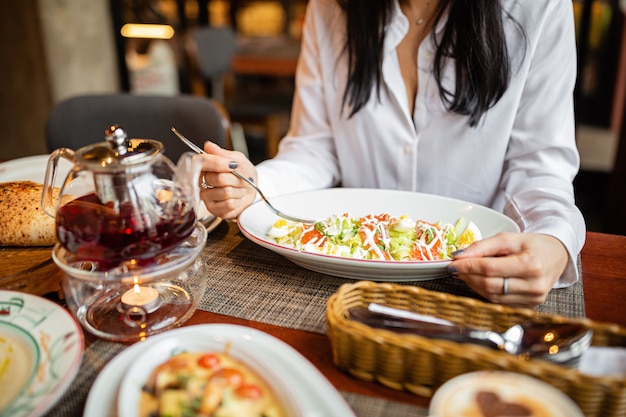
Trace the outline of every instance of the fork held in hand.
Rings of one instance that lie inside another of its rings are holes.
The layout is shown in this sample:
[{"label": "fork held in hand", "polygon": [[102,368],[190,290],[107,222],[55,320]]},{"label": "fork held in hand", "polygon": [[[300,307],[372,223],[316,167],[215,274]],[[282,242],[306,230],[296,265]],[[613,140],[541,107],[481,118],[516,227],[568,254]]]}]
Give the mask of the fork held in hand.
[{"label": "fork held in hand", "polygon": [[265,196],[259,187],[255,184],[251,178],[247,178],[236,170],[232,170],[231,172],[254,188],[270,209],[274,213],[281,217],[291,221],[310,224],[313,224],[317,221],[308,219],[304,219],[286,214],[275,208]]},{"label": "fork held in hand", "polygon": [[199,154],[205,154],[206,152],[184,136],[173,127],[171,129],[174,134],[184,143],[190,148],[194,151]]},{"label": "fork held in hand", "polygon": [[[311,224],[315,223],[317,220],[305,219],[286,214],[275,208],[266,197],[259,187],[254,182],[251,178],[246,177],[234,169],[230,172],[254,188],[266,204],[270,210],[280,217],[296,222]],[[184,136],[173,127],[170,129],[181,141],[198,154],[205,154],[207,153]]]}]

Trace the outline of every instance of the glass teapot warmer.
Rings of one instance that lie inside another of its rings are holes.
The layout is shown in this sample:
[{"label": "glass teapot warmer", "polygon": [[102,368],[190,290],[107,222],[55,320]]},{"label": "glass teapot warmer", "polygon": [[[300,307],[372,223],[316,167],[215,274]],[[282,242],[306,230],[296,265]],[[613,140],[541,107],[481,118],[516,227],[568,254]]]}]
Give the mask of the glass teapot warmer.
[{"label": "glass teapot warmer", "polygon": [[[158,141],[147,139],[129,139],[121,127],[113,125],[104,133],[107,140],[75,150],[64,148],[54,151],[49,158],[42,197],[43,210],[55,218],[58,242],[53,250],[53,260],[64,273],[63,286],[68,305],[80,323],[91,333],[109,340],[131,342],[182,324],[193,314],[206,286],[205,273],[206,266],[201,256],[207,237],[206,229],[196,218],[200,166],[192,153],[184,153],[176,166],[163,155],[163,145]],[[62,157],[74,164],[59,190],[54,188],[57,165]]]},{"label": "glass teapot warmer", "polygon": [[77,258],[60,244],[55,245],[52,256],[54,261],[64,273],[62,284],[68,306],[83,327],[91,333],[105,339],[122,342],[131,342],[142,340],[151,335],[182,325],[196,311],[198,303],[206,288],[206,265],[200,253],[206,244],[207,232],[203,224],[197,223],[192,235],[174,249],[160,256],[154,265],[146,267],[134,267],[132,262],[107,271],[98,271],[96,265]]}]

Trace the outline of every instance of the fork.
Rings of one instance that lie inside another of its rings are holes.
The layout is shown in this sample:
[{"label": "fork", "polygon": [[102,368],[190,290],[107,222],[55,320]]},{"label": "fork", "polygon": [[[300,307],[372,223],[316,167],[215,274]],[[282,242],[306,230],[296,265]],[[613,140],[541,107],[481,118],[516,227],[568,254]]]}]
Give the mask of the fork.
[{"label": "fork", "polygon": [[[236,170],[232,169],[231,173],[247,183],[254,188],[272,212],[281,217],[294,222],[310,224],[314,224],[317,220],[306,219],[289,215],[275,208],[266,197],[262,191],[254,182],[252,178],[246,177]],[[207,153],[179,132],[172,126],[171,130],[181,141],[198,154],[205,154]]]}]

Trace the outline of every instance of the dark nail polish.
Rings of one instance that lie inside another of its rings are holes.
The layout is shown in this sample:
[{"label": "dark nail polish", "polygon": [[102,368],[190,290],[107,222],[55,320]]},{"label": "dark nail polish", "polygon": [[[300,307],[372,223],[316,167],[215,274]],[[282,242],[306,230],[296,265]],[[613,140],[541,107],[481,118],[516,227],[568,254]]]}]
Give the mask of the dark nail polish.
[{"label": "dark nail polish", "polygon": [[450,254],[454,257],[459,255],[463,253],[464,251],[464,249],[460,249],[458,250],[453,252]]},{"label": "dark nail polish", "polygon": [[229,169],[236,169],[238,167],[238,163],[236,161],[232,161],[230,162],[229,163]]},{"label": "dark nail polish", "polygon": [[455,277],[459,276],[458,275],[458,271],[457,267],[453,266],[448,266],[447,268],[447,272],[450,276]]}]

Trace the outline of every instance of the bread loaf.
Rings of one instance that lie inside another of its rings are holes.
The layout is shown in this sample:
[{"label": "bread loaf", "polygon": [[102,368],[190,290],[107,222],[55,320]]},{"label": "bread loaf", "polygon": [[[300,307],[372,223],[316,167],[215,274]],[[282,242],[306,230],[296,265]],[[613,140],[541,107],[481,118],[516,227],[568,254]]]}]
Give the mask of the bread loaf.
[{"label": "bread loaf", "polygon": [[[42,185],[31,181],[0,182],[0,246],[53,246],[56,240],[55,219],[44,212],[41,206]],[[58,196],[58,189],[55,190]]]}]

